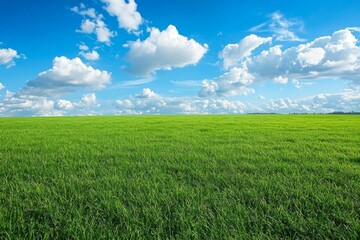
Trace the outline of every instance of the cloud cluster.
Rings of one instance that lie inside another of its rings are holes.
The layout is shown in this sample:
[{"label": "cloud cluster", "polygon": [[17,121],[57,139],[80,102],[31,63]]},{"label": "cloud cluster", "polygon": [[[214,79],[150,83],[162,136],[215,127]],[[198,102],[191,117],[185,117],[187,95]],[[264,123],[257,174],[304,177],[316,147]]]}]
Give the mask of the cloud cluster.
[{"label": "cloud cluster", "polygon": [[223,97],[235,95],[245,95],[254,93],[254,90],[252,88],[248,87],[254,80],[253,76],[246,71],[246,70],[242,68],[238,68],[234,67],[229,71],[217,78],[210,80],[204,80],[198,95],[205,98],[208,97]]},{"label": "cloud cluster", "polygon": [[219,58],[223,60],[223,65],[225,69],[227,69],[234,66],[243,59],[250,56],[252,53],[252,51],[259,47],[259,46],[268,42],[271,42],[272,38],[270,37],[265,38],[259,37],[253,34],[251,34],[240,41],[239,43],[235,44],[230,44],[226,45],[224,49],[219,53]]},{"label": "cloud cluster", "polygon": [[93,61],[99,60],[100,56],[98,52],[95,50],[90,51],[86,52],[82,51],[78,54],[88,60]]},{"label": "cloud cluster", "polygon": [[182,97],[163,97],[157,94],[150,89],[144,88],[142,93],[128,99],[120,99],[116,101],[117,110],[116,114],[199,114],[222,113],[243,113],[245,108],[244,104],[238,101],[232,101],[217,99],[203,99],[195,97],[190,98]]},{"label": "cloud cluster", "polygon": [[206,44],[202,45],[197,42],[193,39],[188,39],[187,37],[180,35],[175,26],[169,25],[166,30],[162,31],[156,28],[149,29],[150,33],[149,37],[143,41],[138,40],[134,42],[130,42],[126,45],[130,48],[126,58],[131,64],[129,71],[134,74],[140,76],[148,76],[157,71],[158,70],[169,70],[175,67],[183,67],[189,65],[193,65],[197,64],[207,51],[208,47]]},{"label": "cloud cluster", "polygon": [[115,34],[117,33],[110,31],[110,30],[104,22],[103,19],[103,15],[101,14],[97,14],[94,8],[87,9],[85,5],[80,3],[80,7],[74,6],[76,7],[71,8],[72,11],[76,13],[85,17],[82,21],[80,29],[76,31],[79,32],[87,34],[96,34],[97,38],[97,41],[109,44],[111,43],[111,38],[117,35]]},{"label": "cloud cluster", "polygon": [[[285,84],[290,80],[298,86],[301,86],[300,80],[313,80],[331,78],[349,80],[356,84],[360,84],[360,48],[357,44],[358,40],[353,34],[351,29],[343,29],[333,33],[331,36],[320,37],[311,42],[284,49],[279,45],[273,46],[256,55],[251,55],[251,51],[248,51],[247,57],[244,58],[244,52],[238,52],[233,54],[225,65],[226,58],[224,58],[224,66],[231,62],[230,66],[236,65],[222,76],[209,80],[204,80],[201,88],[199,92],[199,96],[204,97],[234,95],[243,93],[244,88],[250,85],[254,82],[260,82],[270,80],[279,83]],[[250,39],[258,39],[254,37]],[[251,38],[244,38],[248,40]],[[239,59],[235,61],[232,59]]]},{"label": "cloud cluster", "polygon": [[52,116],[75,115],[98,115],[102,112],[96,112],[101,105],[97,103],[95,93],[89,94],[84,94],[81,100],[72,102],[67,100],[60,99],[56,101],[47,97],[41,96],[37,96],[21,95],[17,94],[7,91],[5,96],[0,103],[0,116]]},{"label": "cloud cluster", "polygon": [[[360,71],[360,47],[356,45],[358,41],[349,29],[344,29],[335,32],[330,36],[326,36],[318,38],[311,42],[292,47],[285,50],[281,50],[281,46],[274,46],[258,55],[247,59],[245,65],[248,72],[258,80],[276,80],[281,77],[283,79],[295,79],[299,80],[308,79],[335,78],[339,78],[345,80],[350,80],[359,83]],[[284,80],[283,82],[288,82]]]},{"label": "cloud cluster", "polygon": [[21,58],[22,56],[18,54],[16,50],[10,48],[4,49],[0,48],[0,65],[6,65],[7,68],[11,67],[15,65],[15,61],[13,60]]},{"label": "cloud cluster", "polygon": [[58,95],[80,89],[101,89],[108,83],[111,81],[111,73],[93,68],[93,67],[85,65],[79,58],[69,59],[63,56],[61,57],[57,57],[53,60],[53,64],[52,68],[46,71],[39,73],[36,78],[27,82],[25,87],[20,90],[20,95],[26,95],[49,96]]},{"label": "cloud cluster", "polygon": [[57,115],[61,115],[61,113],[54,108],[55,104],[53,100],[49,100],[45,97],[33,96],[15,96],[15,94],[7,91],[4,99],[0,103],[0,116],[44,116]]},{"label": "cloud cluster", "polygon": [[125,29],[129,32],[134,32],[138,31],[139,27],[143,22],[143,19],[141,15],[137,10],[137,5],[134,0],[129,0],[128,2],[124,0],[102,0],[106,5],[105,10],[112,16],[118,17],[117,18],[120,28],[124,28]]},{"label": "cloud cluster", "polygon": [[275,100],[272,100],[261,107],[261,112],[291,113],[330,113],[336,111],[341,111],[346,112],[355,111],[360,112],[360,88],[355,88],[353,89],[348,89],[340,93],[332,94],[320,94],[306,98],[300,99],[293,99],[287,98]]}]

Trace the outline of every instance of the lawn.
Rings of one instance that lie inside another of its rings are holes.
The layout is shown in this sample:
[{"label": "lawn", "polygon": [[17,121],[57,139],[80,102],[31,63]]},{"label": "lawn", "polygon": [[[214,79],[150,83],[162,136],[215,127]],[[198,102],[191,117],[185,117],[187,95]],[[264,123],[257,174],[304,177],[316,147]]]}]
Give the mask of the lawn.
[{"label": "lawn", "polygon": [[211,116],[142,116],[34,118],[0,118],[0,239],[112,239],[277,239],[281,238],[334,239],[360,239],[360,116],[345,115],[215,115]]}]

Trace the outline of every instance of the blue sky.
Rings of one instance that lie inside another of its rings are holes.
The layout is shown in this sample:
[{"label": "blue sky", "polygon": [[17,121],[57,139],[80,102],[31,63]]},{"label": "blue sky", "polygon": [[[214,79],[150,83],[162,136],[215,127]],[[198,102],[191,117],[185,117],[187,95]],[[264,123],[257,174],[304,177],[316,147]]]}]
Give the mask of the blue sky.
[{"label": "blue sky", "polygon": [[154,114],[188,114],[265,112],[292,113],[346,111],[360,111],[360,47],[358,41],[360,34],[360,1],[244,1],[226,0],[222,1],[154,0],[102,0],[80,1],[69,0],[49,1],[1,0],[0,5],[0,116],[75,115]]}]

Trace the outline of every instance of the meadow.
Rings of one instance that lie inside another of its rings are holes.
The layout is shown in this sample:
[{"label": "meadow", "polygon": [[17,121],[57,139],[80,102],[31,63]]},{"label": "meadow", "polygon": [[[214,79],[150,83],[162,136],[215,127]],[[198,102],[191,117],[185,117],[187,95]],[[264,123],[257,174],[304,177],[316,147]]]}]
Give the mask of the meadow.
[{"label": "meadow", "polygon": [[347,115],[213,115],[209,116],[149,116],[10,118],[0,118],[0,239],[281,239],[360,239],[360,117]]}]

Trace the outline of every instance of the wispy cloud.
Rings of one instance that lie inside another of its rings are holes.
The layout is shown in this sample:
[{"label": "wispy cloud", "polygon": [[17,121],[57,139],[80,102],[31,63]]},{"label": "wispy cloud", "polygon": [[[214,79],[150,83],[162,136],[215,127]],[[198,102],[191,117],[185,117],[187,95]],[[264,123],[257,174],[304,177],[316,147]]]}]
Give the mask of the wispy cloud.
[{"label": "wispy cloud", "polygon": [[269,32],[273,33],[273,38],[278,41],[306,41],[305,39],[298,37],[296,33],[294,32],[301,31],[302,31],[304,27],[304,23],[300,20],[296,19],[289,19],[285,18],[283,14],[279,11],[273,13],[268,16],[269,20],[256,26],[251,28],[250,31],[255,32]]},{"label": "wispy cloud", "polygon": [[141,85],[149,83],[155,80],[155,78],[151,77],[149,78],[143,78],[135,80],[127,80],[116,83],[108,87],[107,89],[114,89],[127,88]]},{"label": "wispy cloud", "polygon": [[203,81],[200,80],[186,80],[182,81],[171,81],[171,83],[177,86],[186,87],[197,87],[201,86],[201,82]]}]

